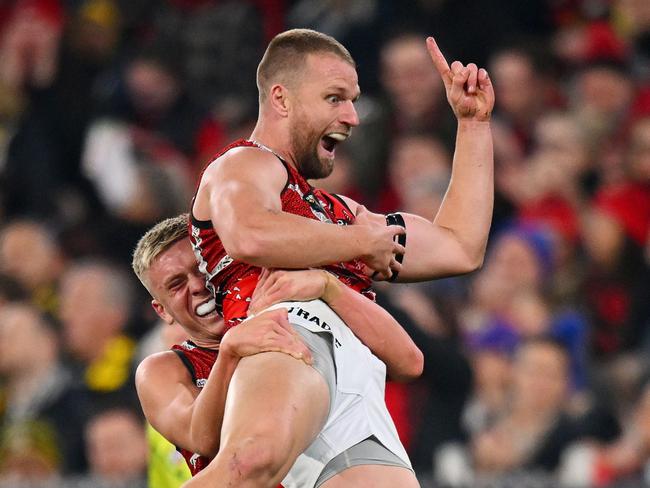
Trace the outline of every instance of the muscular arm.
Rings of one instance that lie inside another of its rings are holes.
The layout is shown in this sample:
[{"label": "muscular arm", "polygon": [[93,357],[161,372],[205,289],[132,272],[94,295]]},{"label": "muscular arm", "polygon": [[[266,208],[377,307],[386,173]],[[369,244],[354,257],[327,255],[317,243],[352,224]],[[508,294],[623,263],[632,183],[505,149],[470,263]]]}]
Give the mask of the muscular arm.
[{"label": "muscular arm", "polygon": [[194,206],[194,215],[200,219],[210,218],[225,247],[226,251],[231,257],[262,267],[297,268],[313,267],[360,258],[373,259],[377,245],[386,249],[385,253],[388,257],[396,245],[391,241],[398,228],[392,234],[389,228],[379,233],[368,227],[347,227],[323,223],[282,211],[280,196],[287,179],[286,171],[274,155],[256,148],[239,148],[229,152],[206,170],[202,179]]},{"label": "muscular arm", "polygon": [[322,270],[286,271],[272,271],[264,270],[252,300],[250,309],[251,313],[264,309],[275,303],[290,300],[307,300],[322,298],[341,318],[362,342],[380,359],[386,364],[389,377],[397,381],[407,381],[417,378],[423,371],[423,355],[397,321],[380,306],[344,285],[334,275]]},{"label": "muscular arm", "polygon": [[269,351],[279,351],[311,363],[310,351],[296,336],[288,322],[286,310],[275,310],[263,314],[228,331],[222,340],[217,358],[204,387],[200,389],[193,384],[190,374],[174,352],[168,351],[149,356],[139,366],[136,373],[136,386],[144,414],[153,427],[172,443],[207,457],[213,457],[218,452],[228,386],[241,357]]},{"label": "muscular arm", "polygon": [[322,271],[327,277],[327,283],[325,291],[321,298],[336,312],[355,334],[374,354],[386,364],[388,377],[394,381],[405,382],[415,379],[421,375],[424,365],[424,359],[422,353],[399,323],[384,309],[372,301],[343,284],[335,277],[329,273]]},{"label": "muscular arm", "polygon": [[[403,213],[406,225],[407,241],[403,264],[398,280],[404,282],[421,281],[471,272],[482,265],[491,223],[493,203],[493,163],[491,134],[488,122],[460,121],[459,126],[451,180],[446,194],[438,213],[433,222],[413,214]],[[367,216],[377,225],[385,225],[385,217],[376,214]],[[351,210],[356,211],[358,204],[346,198]]]},{"label": "muscular arm", "polygon": [[[458,120],[457,136],[450,184],[434,222],[412,215],[404,214],[407,232],[407,242],[402,269],[399,275],[400,281],[414,281],[427,280],[439,277],[466,273],[476,269],[482,265],[491,222],[493,205],[493,148],[490,121],[491,112],[494,104],[494,94],[487,72],[473,64],[464,66],[456,60],[450,67],[432,38],[428,38],[427,44],[432,60],[444,83],[449,103]],[[370,215],[364,212],[364,217],[374,221],[375,225],[381,225],[384,218]],[[351,207],[359,207],[353,202],[348,202]]]},{"label": "muscular arm", "polygon": [[208,457],[213,457],[218,450],[227,389],[239,359],[220,353],[202,391],[193,384],[189,373],[175,353],[168,351],[147,357],[139,366],[136,373],[136,386],[145,417],[157,431],[174,444]]}]

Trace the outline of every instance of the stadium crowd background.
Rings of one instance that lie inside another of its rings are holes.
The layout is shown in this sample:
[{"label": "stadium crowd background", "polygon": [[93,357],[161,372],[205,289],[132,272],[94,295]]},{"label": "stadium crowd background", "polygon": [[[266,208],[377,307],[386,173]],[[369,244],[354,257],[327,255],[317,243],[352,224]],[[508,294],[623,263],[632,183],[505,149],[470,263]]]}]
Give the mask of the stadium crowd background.
[{"label": "stadium crowd background", "polygon": [[433,34],[447,57],[488,67],[498,97],[493,119],[495,152],[496,198],[492,235],[483,269],[469,276],[415,285],[377,285],[379,301],[401,321],[425,354],[425,374],[412,385],[388,385],[387,401],[424,487],[501,486],[650,487],[650,2],[646,0],[5,0],[0,3],[0,486],[145,486],[147,458],[145,429],[133,387],[134,368],[143,356],[167,346],[146,294],[129,271],[130,255],[138,236],[159,219],[187,211],[197,173],[227,141],[249,134],[257,114],[255,68],[270,37],[288,27],[309,27],[332,35],[348,47],[357,61],[363,95],[357,105],[362,124],[338,151],[334,175],[317,185],[351,196],[376,211],[407,210],[433,218],[449,180],[455,122],[424,46],[424,35]]}]

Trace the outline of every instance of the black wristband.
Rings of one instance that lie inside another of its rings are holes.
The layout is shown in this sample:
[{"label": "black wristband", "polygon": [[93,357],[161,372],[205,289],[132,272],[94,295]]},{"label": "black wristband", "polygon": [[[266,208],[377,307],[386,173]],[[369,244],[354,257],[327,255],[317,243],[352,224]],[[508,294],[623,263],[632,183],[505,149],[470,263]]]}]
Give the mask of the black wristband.
[{"label": "black wristband", "polygon": [[[400,226],[406,229],[405,221],[403,217],[400,213],[391,213],[386,215],[386,222],[387,226],[396,225]],[[406,231],[402,234],[396,235],[397,241],[401,246],[406,247]],[[403,260],[404,254],[396,254],[395,258],[398,263],[402,264]],[[397,279],[399,272],[393,272],[392,277],[387,281],[393,282]]]}]

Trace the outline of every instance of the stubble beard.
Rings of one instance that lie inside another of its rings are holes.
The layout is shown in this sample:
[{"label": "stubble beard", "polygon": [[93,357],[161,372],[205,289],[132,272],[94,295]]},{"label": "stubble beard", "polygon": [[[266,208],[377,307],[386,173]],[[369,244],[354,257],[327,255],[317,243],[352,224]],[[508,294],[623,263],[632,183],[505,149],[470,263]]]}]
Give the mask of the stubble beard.
[{"label": "stubble beard", "polygon": [[293,127],[291,132],[292,136],[291,143],[294,156],[295,155],[298,172],[306,179],[320,179],[325,178],[333,172],[334,159],[321,159],[318,153],[318,147],[320,143],[320,137],[311,129],[309,125],[303,121],[298,121]]}]

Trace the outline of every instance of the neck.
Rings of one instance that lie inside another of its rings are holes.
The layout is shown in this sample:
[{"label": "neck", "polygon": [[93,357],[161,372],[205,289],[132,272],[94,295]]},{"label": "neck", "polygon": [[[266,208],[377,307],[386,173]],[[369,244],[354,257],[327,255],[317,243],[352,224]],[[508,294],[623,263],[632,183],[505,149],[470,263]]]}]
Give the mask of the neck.
[{"label": "neck", "polygon": [[285,161],[297,169],[296,159],[291,149],[291,143],[288,131],[284,130],[285,123],[279,120],[273,121],[269,121],[260,113],[258,121],[249,139],[259,143],[265,146],[281,157]]},{"label": "neck", "polygon": [[190,339],[195,345],[205,349],[209,349],[217,351],[220,349],[221,337],[219,339],[209,338],[204,338],[190,337]]}]

